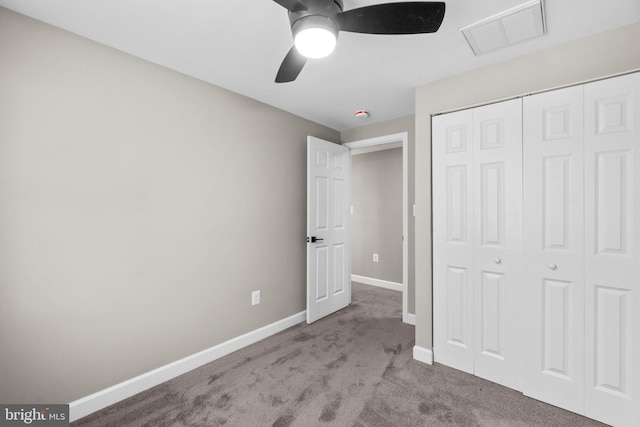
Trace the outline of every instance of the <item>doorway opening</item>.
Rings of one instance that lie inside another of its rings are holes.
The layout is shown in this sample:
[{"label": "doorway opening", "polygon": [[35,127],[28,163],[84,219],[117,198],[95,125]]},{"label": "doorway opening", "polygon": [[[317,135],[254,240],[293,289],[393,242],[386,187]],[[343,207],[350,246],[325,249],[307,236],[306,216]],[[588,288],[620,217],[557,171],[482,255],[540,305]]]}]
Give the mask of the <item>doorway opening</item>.
[{"label": "doorway opening", "polygon": [[[402,148],[402,302],[402,318],[403,322],[415,325],[415,315],[408,313],[408,307],[409,291],[408,287],[409,269],[408,256],[409,238],[408,225],[409,221],[408,190],[408,132],[399,133],[356,141],[342,144],[350,149],[352,155],[357,154],[361,154],[383,150],[398,148]],[[376,283],[368,283],[379,286],[386,287],[384,281],[379,281]],[[361,281],[356,279],[352,276],[352,280],[357,281]],[[390,288],[395,289],[395,287],[389,286]]]}]

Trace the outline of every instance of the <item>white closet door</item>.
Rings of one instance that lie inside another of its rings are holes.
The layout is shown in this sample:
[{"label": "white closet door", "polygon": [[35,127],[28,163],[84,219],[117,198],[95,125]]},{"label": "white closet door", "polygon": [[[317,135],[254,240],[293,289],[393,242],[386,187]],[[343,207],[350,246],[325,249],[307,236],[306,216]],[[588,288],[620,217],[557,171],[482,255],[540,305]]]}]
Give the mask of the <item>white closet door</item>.
[{"label": "white closet door", "polygon": [[474,267],[474,359],[476,375],[517,390],[521,390],[521,348],[522,340],[520,331],[522,275],[522,99],[517,99],[473,109],[474,151]]},{"label": "white closet door", "polygon": [[620,77],[585,85],[585,119],[587,123],[585,153],[585,225],[587,232],[585,240],[586,315],[586,390],[585,415],[618,426],[640,426],[640,169],[640,73]]},{"label": "white closet door", "polygon": [[583,147],[584,143],[583,120],[583,86],[578,86],[528,97],[523,100],[524,218],[524,289],[522,298],[524,347],[523,362],[523,392],[527,395],[578,413],[584,413],[584,204]]},{"label": "white closet door", "polygon": [[434,360],[438,362],[466,372],[473,373],[473,276],[473,194],[472,190],[473,162],[472,110],[466,110],[434,117],[432,121],[433,145],[432,149],[433,201],[433,224]]}]

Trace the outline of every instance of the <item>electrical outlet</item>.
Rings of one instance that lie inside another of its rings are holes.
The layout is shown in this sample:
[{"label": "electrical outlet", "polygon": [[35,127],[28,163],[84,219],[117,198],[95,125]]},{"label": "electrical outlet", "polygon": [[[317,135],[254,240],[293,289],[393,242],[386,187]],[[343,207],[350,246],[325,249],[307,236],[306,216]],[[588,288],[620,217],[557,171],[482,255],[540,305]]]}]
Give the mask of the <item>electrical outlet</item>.
[{"label": "electrical outlet", "polygon": [[377,262],[376,263],[379,261],[379,257],[377,253],[374,253],[373,256],[373,262]]},{"label": "electrical outlet", "polygon": [[251,297],[252,297],[251,302],[252,305],[256,305],[260,304],[260,290],[257,290],[252,292]]}]

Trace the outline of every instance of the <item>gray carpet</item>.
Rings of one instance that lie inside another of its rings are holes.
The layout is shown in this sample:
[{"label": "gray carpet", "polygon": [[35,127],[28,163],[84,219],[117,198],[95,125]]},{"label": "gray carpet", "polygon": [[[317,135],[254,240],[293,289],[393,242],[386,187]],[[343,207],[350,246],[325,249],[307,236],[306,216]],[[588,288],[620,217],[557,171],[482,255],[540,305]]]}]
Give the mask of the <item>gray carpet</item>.
[{"label": "gray carpet", "polygon": [[412,360],[415,327],[401,323],[401,293],[354,283],[352,306],[311,325],[301,324],[75,422],[72,426],[275,426],[279,427],[324,425],[347,426],[510,426],[602,426],[602,424],[526,397],[515,391],[438,364],[431,366]]}]

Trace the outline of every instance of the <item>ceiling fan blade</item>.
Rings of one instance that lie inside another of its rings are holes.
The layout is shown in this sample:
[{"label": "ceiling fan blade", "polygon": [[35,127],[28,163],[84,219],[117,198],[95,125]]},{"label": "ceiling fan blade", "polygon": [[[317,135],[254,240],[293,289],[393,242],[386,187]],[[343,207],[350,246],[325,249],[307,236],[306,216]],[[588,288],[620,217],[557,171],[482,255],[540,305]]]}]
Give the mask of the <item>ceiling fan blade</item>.
[{"label": "ceiling fan blade", "polygon": [[275,79],[275,83],[284,83],[294,81],[300,73],[306,62],[307,58],[299,53],[294,45],[290,50],[285,57],[279,69]]},{"label": "ceiling fan blade", "polygon": [[274,0],[274,1],[288,10],[292,12],[302,11],[307,10],[306,6],[298,0]]},{"label": "ceiling fan blade", "polygon": [[338,14],[335,19],[341,31],[374,34],[412,34],[436,32],[441,25],[445,12],[445,2],[403,2],[401,3],[391,3],[372,5],[346,11]]}]

